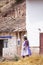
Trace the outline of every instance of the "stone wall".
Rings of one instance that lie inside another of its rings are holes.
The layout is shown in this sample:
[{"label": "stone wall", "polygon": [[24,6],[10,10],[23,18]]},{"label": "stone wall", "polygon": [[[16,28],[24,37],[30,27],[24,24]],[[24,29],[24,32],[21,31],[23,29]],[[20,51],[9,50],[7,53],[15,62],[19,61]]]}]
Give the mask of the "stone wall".
[{"label": "stone wall", "polygon": [[[20,32],[22,33],[18,33],[21,34],[19,36],[20,40],[20,44],[18,46],[18,35],[19,34],[14,33],[10,33],[12,34],[6,33],[4,33],[5,36],[9,34],[10,35],[12,36],[11,40],[9,37],[8,42],[8,46],[7,44],[8,47],[7,48],[3,48],[2,54],[3,52],[3,57],[6,58],[11,59],[9,58],[14,58],[15,55],[20,56],[21,56],[21,54],[22,44],[24,40],[23,37],[26,32]],[[2,37],[3,32],[1,35]]]}]

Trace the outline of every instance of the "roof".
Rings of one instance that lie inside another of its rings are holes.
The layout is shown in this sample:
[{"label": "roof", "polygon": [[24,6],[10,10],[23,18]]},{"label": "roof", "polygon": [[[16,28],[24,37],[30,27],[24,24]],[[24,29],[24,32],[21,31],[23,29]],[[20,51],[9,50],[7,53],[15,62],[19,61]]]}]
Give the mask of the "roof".
[{"label": "roof", "polygon": [[[12,1],[9,3],[3,6],[1,9],[1,12],[0,12],[0,32],[16,32],[19,31],[20,32],[20,31],[26,31],[26,22],[25,22],[26,20],[25,20],[26,18],[25,17],[26,16],[26,10],[25,9],[27,8],[25,7],[25,1],[22,2],[22,3],[14,5],[13,1]],[[8,5],[9,5],[9,6]],[[7,7],[8,6],[8,7]]]},{"label": "roof", "polygon": [[22,19],[17,18],[19,19],[14,19],[10,17],[6,17],[4,18],[0,18],[0,32],[11,32],[22,31],[26,31],[26,26],[25,21],[26,20]]}]

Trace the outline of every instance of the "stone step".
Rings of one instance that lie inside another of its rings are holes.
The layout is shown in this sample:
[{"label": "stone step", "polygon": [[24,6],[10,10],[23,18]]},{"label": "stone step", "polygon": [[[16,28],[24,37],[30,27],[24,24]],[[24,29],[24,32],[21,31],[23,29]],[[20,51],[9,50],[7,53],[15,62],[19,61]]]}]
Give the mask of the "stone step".
[{"label": "stone step", "polygon": [[1,57],[0,58],[0,62],[6,61],[5,60],[5,58]]}]

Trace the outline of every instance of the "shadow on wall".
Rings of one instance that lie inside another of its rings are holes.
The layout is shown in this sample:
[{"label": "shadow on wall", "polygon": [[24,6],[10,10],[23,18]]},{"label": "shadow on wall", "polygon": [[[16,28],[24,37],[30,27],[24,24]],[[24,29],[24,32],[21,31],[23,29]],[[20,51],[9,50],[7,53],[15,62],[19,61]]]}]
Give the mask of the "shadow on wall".
[{"label": "shadow on wall", "polygon": [[26,0],[16,0],[16,4],[17,2],[18,4],[24,2]]}]

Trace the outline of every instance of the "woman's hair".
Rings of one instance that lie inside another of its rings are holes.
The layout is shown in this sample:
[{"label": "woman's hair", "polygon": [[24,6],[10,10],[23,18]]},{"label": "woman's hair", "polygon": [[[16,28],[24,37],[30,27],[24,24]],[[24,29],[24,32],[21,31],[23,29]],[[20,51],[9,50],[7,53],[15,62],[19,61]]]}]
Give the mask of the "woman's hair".
[{"label": "woman's hair", "polygon": [[27,38],[28,37],[24,36],[24,40],[27,40]]}]

